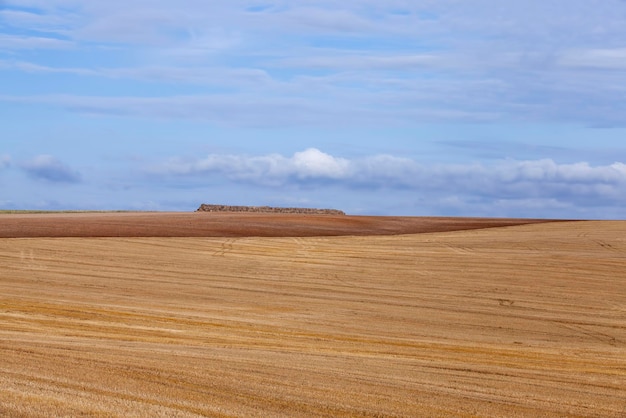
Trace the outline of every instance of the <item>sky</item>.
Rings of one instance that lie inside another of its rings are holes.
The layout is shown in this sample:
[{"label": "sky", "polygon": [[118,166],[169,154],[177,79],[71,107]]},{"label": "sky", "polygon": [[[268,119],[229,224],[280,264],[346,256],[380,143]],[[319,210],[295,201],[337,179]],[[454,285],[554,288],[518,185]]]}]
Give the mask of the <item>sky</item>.
[{"label": "sky", "polygon": [[626,219],[626,1],[620,0],[431,0],[257,1],[167,0],[0,0],[0,209],[194,211],[201,203],[333,208],[357,215],[470,216],[587,219]]}]

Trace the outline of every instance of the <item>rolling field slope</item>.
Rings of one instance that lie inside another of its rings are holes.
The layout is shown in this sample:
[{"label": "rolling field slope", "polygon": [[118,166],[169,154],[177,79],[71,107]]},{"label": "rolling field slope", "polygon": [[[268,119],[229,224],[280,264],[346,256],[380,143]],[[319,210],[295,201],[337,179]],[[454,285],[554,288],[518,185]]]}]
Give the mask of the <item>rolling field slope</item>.
[{"label": "rolling field slope", "polygon": [[2,238],[0,244],[0,416],[168,416],[467,416],[559,416],[626,417],[626,222],[581,221],[528,224],[453,231],[398,235],[219,237]]}]

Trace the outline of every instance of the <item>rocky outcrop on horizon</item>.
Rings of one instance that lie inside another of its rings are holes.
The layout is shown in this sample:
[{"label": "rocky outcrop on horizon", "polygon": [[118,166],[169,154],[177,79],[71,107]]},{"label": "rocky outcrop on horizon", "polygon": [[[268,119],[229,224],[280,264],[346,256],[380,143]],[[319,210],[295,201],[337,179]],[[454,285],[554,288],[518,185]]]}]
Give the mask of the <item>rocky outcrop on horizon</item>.
[{"label": "rocky outcrop on horizon", "polygon": [[300,208],[277,207],[261,206],[236,206],[224,205],[203,204],[195,211],[200,212],[243,212],[266,213],[312,214],[341,215],[346,215],[343,211],[332,209]]}]

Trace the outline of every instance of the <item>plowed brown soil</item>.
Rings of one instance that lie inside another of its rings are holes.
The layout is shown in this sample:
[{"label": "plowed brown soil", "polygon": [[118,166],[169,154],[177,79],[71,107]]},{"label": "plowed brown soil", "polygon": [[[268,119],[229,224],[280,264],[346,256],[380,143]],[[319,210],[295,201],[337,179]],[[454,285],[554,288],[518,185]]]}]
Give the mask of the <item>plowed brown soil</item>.
[{"label": "plowed brown soil", "polygon": [[544,220],[483,218],[392,217],[247,213],[197,213],[130,212],[126,213],[58,213],[36,214],[0,214],[0,238],[23,237],[193,237],[300,236],[378,235],[450,231],[545,222]]},{"label": "plowed brown soil", "polygon": [[[626,222],[581,222],[540,223],[482,229],[398,235],[361,235],[326,237],[228,237],[0,238],[0,416],[133,416],[137,417],[240,416],[405,416],[409,417],[542,416],[624,417],[626,408]],[[288,231],[332,231],[327,224],[303,227],[285,220]],[[398,229],[393,221],[376,234]],[[66,215],[66,222],[90,216]],[[251,231],[268,231],[265,224]],[[245,231],[241,225],[226,230]]]}]

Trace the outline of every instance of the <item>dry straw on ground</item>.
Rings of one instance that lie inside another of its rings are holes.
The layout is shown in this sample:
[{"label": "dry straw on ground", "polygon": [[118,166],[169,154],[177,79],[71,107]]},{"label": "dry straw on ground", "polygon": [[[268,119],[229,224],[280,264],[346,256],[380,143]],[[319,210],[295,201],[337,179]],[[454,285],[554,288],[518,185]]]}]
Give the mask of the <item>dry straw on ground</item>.
[{"label": "dry straw on ground", "polygon": [[5,238],[0,240],[0,416],[502,416],[577,416],[620,417],[626,414],[626,222],[559,222],[419,234],[318,237],[223,237]]}]

